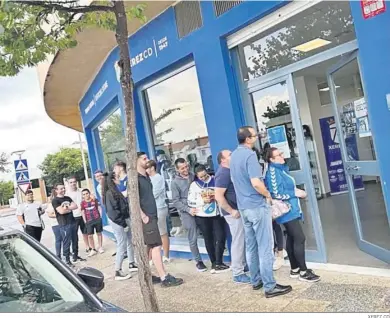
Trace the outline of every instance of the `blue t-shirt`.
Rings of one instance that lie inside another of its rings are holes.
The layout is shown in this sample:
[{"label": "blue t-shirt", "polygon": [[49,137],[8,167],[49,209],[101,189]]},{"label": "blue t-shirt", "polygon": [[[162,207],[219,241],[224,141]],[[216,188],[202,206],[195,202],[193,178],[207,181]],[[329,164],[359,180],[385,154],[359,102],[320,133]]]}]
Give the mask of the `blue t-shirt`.
[{"label": "blue t-shirt", "polygon": [[[220,166],[217,171],[215,177],[215,187],[218,188],[224,188],[226,189],[225,193],[225,197],[228,203],[232,208],[236,210],[238,208],[237,206],[237,202],[236,195],[233,183],[232,184],[230,173],[230,169],[225,167]],[[230,215],[225,210],[221,209],[223,215]]]},{"label": "blue t-shirt", "polygon": [[125,178],[121,179],[118,185],[117,186],[118,190],[121,192],[126,191],[127,189],[128,178],[126,175]]},{"label": "blue t-shirt", "polygon": [[231,155],[230,167],[231,179],[235,189],[237,200],[238,209],[252,209],[266,205],[266,199],[255,190],[251,183],[251,178],[258,178],[263,180],[263,176],[262,169],[259,163],[256,155],[254,151],[244,146],[240,145]]}]

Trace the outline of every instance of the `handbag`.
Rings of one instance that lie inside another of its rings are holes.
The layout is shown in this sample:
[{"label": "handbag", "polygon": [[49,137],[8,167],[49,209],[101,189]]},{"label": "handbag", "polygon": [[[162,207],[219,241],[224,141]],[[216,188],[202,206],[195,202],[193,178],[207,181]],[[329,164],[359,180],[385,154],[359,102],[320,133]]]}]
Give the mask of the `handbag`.
[{"label": "handbag", "polygon": [[272,200],[271,206],[272,218],[272,219],[276,219],[289,212],[291,208],[292,207],[288,204],[280,200]]}]

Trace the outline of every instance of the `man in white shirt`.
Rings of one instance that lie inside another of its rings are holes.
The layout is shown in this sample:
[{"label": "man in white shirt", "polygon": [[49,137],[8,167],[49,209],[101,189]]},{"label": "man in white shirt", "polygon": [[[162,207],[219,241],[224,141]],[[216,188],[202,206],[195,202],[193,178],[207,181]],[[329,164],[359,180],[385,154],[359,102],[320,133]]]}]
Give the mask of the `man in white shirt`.
[{"label": "man in white shirt", "polygon": [[[78,208],[72,211],[76,224],[76,235],[79,229],[81,231],[86,249],[86,251],[88,254],[91,250],[88,239],[87,231],[84,220],[83,221],[81,210],[80,208],[82,200],[82,191],[78,188],[77,181],[76,177],[71,176],[68,180],[69,187],[65,195],[71,198],[76,204]],[[84,260],[79,256],[78,249],[78,245],[73,247],[73,241],[72,242],[72,248],[73,254],[78,256],[78,260]],[[78,234],[76,239],[74,241],[78,243]]]},{"label": "man in white shirt", "polygon": [[166,200],[167,198],[166,193],[165,180],[161,175],[156,172],[157,166],[156,162],[153,160],[148,161],[148,167],[147,172],[149,176],[152,183],[153,189],[153,193],[157,206],[158,226],[161,237],[164,254],[163,258],[163,262],[169,262],[169,249],[170,245],[168,233],[167,228],[168,206]]},{"label": "man in white shirt", "polygon": [[44,212],[41,204],[34,201],[34,196],[32,190],[28,190],[26,193],[26,198],[27,202],[19,205],[16,212],[17,218],[19,222],[23,227],[26,233],[28,234],[38,241],[42,240],[41,239],[43,228],[43,221],[41,220],[41,216]]}]

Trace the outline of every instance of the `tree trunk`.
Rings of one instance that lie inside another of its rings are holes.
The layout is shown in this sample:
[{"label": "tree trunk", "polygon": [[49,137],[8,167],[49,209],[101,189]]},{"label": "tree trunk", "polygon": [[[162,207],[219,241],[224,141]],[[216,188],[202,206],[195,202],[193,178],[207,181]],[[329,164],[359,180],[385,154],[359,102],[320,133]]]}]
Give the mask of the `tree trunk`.
[{"label": "tree trunk", "polygon": [[159,312],[156,294],[152,282],[152,277],[149,264],[149,260],[144,242],[140,209],[138,186],[138,174],[136,165],[137,157],[135,121],[135,114],[133,100],[133,84],[131,74],[130,56],[128,42],[128,37],[127,20],[124,3],[123,1],[114,1],[114,10],[117,22],[116,39],[119,47],[120,57],[119,64],[121,71],[120,81],[124,100],[124,105],[126,125],[125,134],[126,144],[125,148],[126,152],[128,183],[128,197],[130,205],[131,225],[132,236],[139,267],[138,275],[139,279],[139,283],[146,311],[149,312]]}]

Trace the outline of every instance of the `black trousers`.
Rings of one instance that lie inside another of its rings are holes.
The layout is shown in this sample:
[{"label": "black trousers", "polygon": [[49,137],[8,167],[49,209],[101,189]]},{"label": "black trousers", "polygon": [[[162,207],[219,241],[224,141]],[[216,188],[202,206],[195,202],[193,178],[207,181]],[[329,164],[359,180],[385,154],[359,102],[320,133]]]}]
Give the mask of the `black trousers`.
[{"label": "black trousers", "polygon": [[225,247],[226,239],[225,226],[225,222],[224,218],[220,216],[210,217],[196,217],[195,218],[197,226],[199,227],[203,235],[207,252],[209,256],[210,260],[213,264],[219,265],[223,263],[223,255]]},{"label": "black trousers", "polygon": [[272,227],[273,225],[274,237],[274,242],[275,242],[274,246],[275,250],[277,248],[278,251],[282,251],[284,247],[284,239],[282,230],[280,225],[278,224],[273,220]]},{"label": "black trousers", "polygon": [[40,242],[42,235],[42,227],[38,227],[27,225],[26,225],[25,229],[25,233],[26,233],[35,239],[39,242]]},{"label": "black trousers", "polygon": [[307,270],[305,259],[305,236],[299,219],[296,219],[283,224],[287,231],[286,250],[289,258],[291,269],[295,269],[299,268],[301,272]]}]

